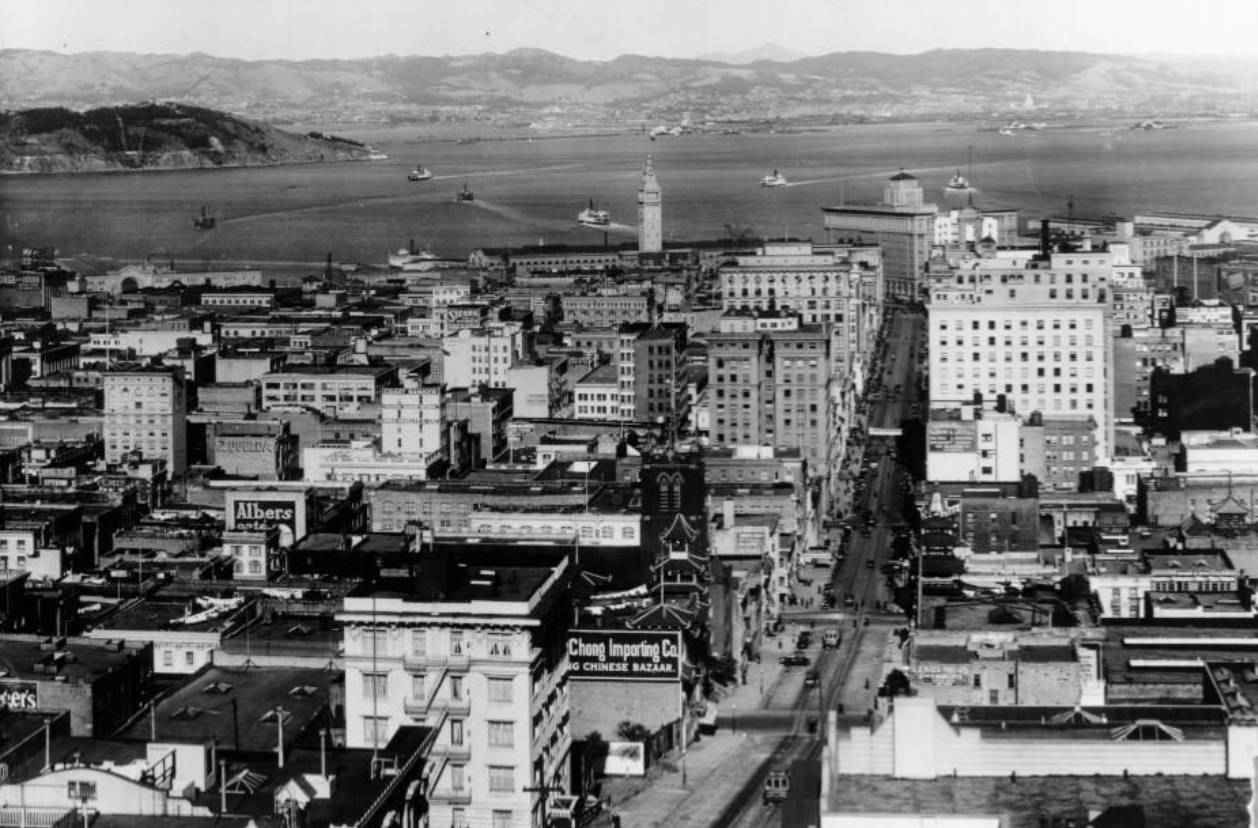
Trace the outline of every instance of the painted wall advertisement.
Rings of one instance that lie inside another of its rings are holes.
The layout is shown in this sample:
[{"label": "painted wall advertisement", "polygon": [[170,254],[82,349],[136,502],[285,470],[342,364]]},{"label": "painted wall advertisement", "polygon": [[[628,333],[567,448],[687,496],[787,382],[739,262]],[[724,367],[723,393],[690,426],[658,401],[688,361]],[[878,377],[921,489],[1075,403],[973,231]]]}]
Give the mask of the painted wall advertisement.
[{"label": "painted wall advertisement", "polygon": [[38,708],[37,697],[37,689],[35,684],[30,682],[14,682],[12,683],[0,683],[0,710],[34,710]]},{"label": "painted wall advertisement", "polygon": [[231,530],[254,531],[264,531],[273,527],[280,528],[280,546],[291,546],[295,539],[304,533],[304,514],[299,514],[299,509],[304,506],[304,502],[296,497],[290,499],[229,497],[227,504],[228,514],[227,528]]},{"label": "painted wall advertisement", "polygon": [[573,630],[568,637],[568,652],[570,664],[570,677],[574,679],[617,680],[676,681],[681,678],[682,658],[680,632],[615,630]]},{"label": "painted wall advertisement", "polygon": [[927,424],[928,452],[966,453],[973,452],[976,446],[976,428],[973,422],[960,423],[956,422],[932,422]]}]

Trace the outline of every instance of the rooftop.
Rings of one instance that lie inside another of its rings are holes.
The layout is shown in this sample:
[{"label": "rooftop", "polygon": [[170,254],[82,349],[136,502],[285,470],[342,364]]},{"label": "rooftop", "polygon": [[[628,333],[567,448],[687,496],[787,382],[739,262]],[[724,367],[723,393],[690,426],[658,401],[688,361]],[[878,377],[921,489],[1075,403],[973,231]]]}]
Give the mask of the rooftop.
[{"label": "rooftop", "polygon": [[[221,612],[210,614],[211,606],[194,600],[180,601],[165,601],[147,598],[138,601],[102,623],[97,629],[111,631],[144,631],[177,630],[198,633],[223,633],[242,621],[240,610],[246,605],[244,598],[235,606],[224,605]],[[189,623],[179,623],[180,619],[197,619],[201,614],[205,614],[204,619]]]},{"label": "rooftop", "polygon": [[1214,776],[1157,776],[1103,777],[973,777],[909,780],[876,776],[840,777],[840,783],[832,786],[828,811],[852,814],[975,815],[982,814],[1002,817],[1002,828],[1042,828],[1051,819],[1073,818],[1085,821],[1090,811],[1136,804],[1144,809],[1144,828],[1211,828],[1249,825],[1248,807],[1251,796],[1251,783]]},{"label": "rooftop", "polygon": [[[0,664],[9,677],[31,679],[48,679],[64,676],[66,681],[74,682],[80,679],[90,681],[113,670],[133,658],[137,650],[133,648],[118,649],[117,645],[108,642],[84,638],[50,639],[35,635],[3,634],[0,638]],[[55,642],[62,642],[60,646],[55,646]]]},{"label": "rooftop", "polygon": [[[293,744],[314,720],[329,699],[329,688],[335,674],[321,669],[238,667],[210,667],[188,678],[186,683],[159,703],[156,710],[156,728],[159,741],[203,743],[218,738],[223,739],[225,749],[264,753],[274,751],[277,735],[275,708],[283,707],[285,744]],[[127,741],[150,741],[151,720],[147,715],[135,719],[119,736]]]}]

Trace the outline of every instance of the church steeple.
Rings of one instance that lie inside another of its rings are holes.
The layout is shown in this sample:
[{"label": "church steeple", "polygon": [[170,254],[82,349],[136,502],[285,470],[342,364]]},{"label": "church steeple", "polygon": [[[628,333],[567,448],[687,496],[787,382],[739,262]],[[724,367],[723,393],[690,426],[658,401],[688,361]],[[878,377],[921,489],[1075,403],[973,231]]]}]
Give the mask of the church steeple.
[{"label": "church steeple", "polygon": [[638,193],[639,245],[639,253],[662,253],[662,201],[660,188],[656,176],[652,157],[648,155],[643,173],[641,186]]}]

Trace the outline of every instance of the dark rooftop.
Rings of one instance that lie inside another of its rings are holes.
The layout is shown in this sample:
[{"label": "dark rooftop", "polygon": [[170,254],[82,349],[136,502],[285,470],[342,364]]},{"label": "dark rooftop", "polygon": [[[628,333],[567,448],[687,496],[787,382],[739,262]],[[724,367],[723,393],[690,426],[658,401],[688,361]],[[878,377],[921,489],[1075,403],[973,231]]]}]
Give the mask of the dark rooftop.
[{"label": "dark rooftop", "polygon": [[[246,752],[266,753],[274,750],[278,733],[274,710],[278,705],[285,710],[283,732],[286,745],[294,743],[327,703],[333,673],[322,669],[311,669],[240,667],[211,667],[190,677],[184,685],[161,701],[156,710],[157,741],[190,742],[202,743],[219,737],[225,749]],[[147,715],[136,718],[119,736],[124,740],[149,741],[151,721]],[[234,743],[239,732],[239,743]]]},{"label": "dark rooftop", "polygon": [[831,789],[829,810],[853,814],[975,815],[982,814],[1002,817],[1002,828],[1041,828],[1054,819],[1074,818],[1085,824],[1090,811],[1138,804],[1144,809],[1144,828],[1217,828],[1249,825],[1248,809],[1252,784],[1242,780],[1231,780],[1218,776],[1156,776],[1120,777],[1084,776],[1022,777],[974,777],[909,780],[875,776],[844,776]]},{"label": "dark rooftop", "polygon": [[55,639],[65,642],[64,646],[54,648],[48,639],[38,635],[4,634],[0,639],[1,664],[10,677],[28,679],[50,679],[54,676],[65,676],[70,683],[80,678],[89,682],[106,673],[113,670],[135,657],[136,648],[124,648],[120,650],[104,641],[84,638]]}]

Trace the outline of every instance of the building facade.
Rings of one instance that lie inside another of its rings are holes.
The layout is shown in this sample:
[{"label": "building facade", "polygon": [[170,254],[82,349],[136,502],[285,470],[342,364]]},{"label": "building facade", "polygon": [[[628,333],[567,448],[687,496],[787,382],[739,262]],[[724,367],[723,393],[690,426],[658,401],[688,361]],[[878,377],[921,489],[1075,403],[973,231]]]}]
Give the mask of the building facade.
[{"label": "building facade", "polygon": [[174,477],[182,475],[187,467],[187,438],[186,403],[183,372],[178,369],[131,366],[111,369],[104,377],[104,420],[105,458],[108,463],[121,463],[127,454],[138,451],[148,458],[166,459],[168,472]]},{"label": "building facade", "polygon": [[1096,421],[1096,457],[1104,464],[1113,445],[1111,308],[1107,289],[1112,257],[1107,253],[1054,253],[1017,260],[999,259],[974,261],[970,266],[933,277],[929,300],[929,378],[931,403],[1003,397],[1018,411],[1039,411],[1046,417],[1065,415],[1091,415]]},{"label": "building facade", "polygon": [[464,583],[446,580],[434,595],[388,593],[347,597],[337,619],[345,625],[346,746],[371,749],[384,746],[401,725],[422,724],[437,731],[428,786],[429,818],[434,825],[528,828],[539,825],[544,804],[537,788],[549,785],[556,794],[568,791],[571,743],[564,619],[571,613],[563,596],[569,577],[566,562],[554,568],[480,568]]}]

